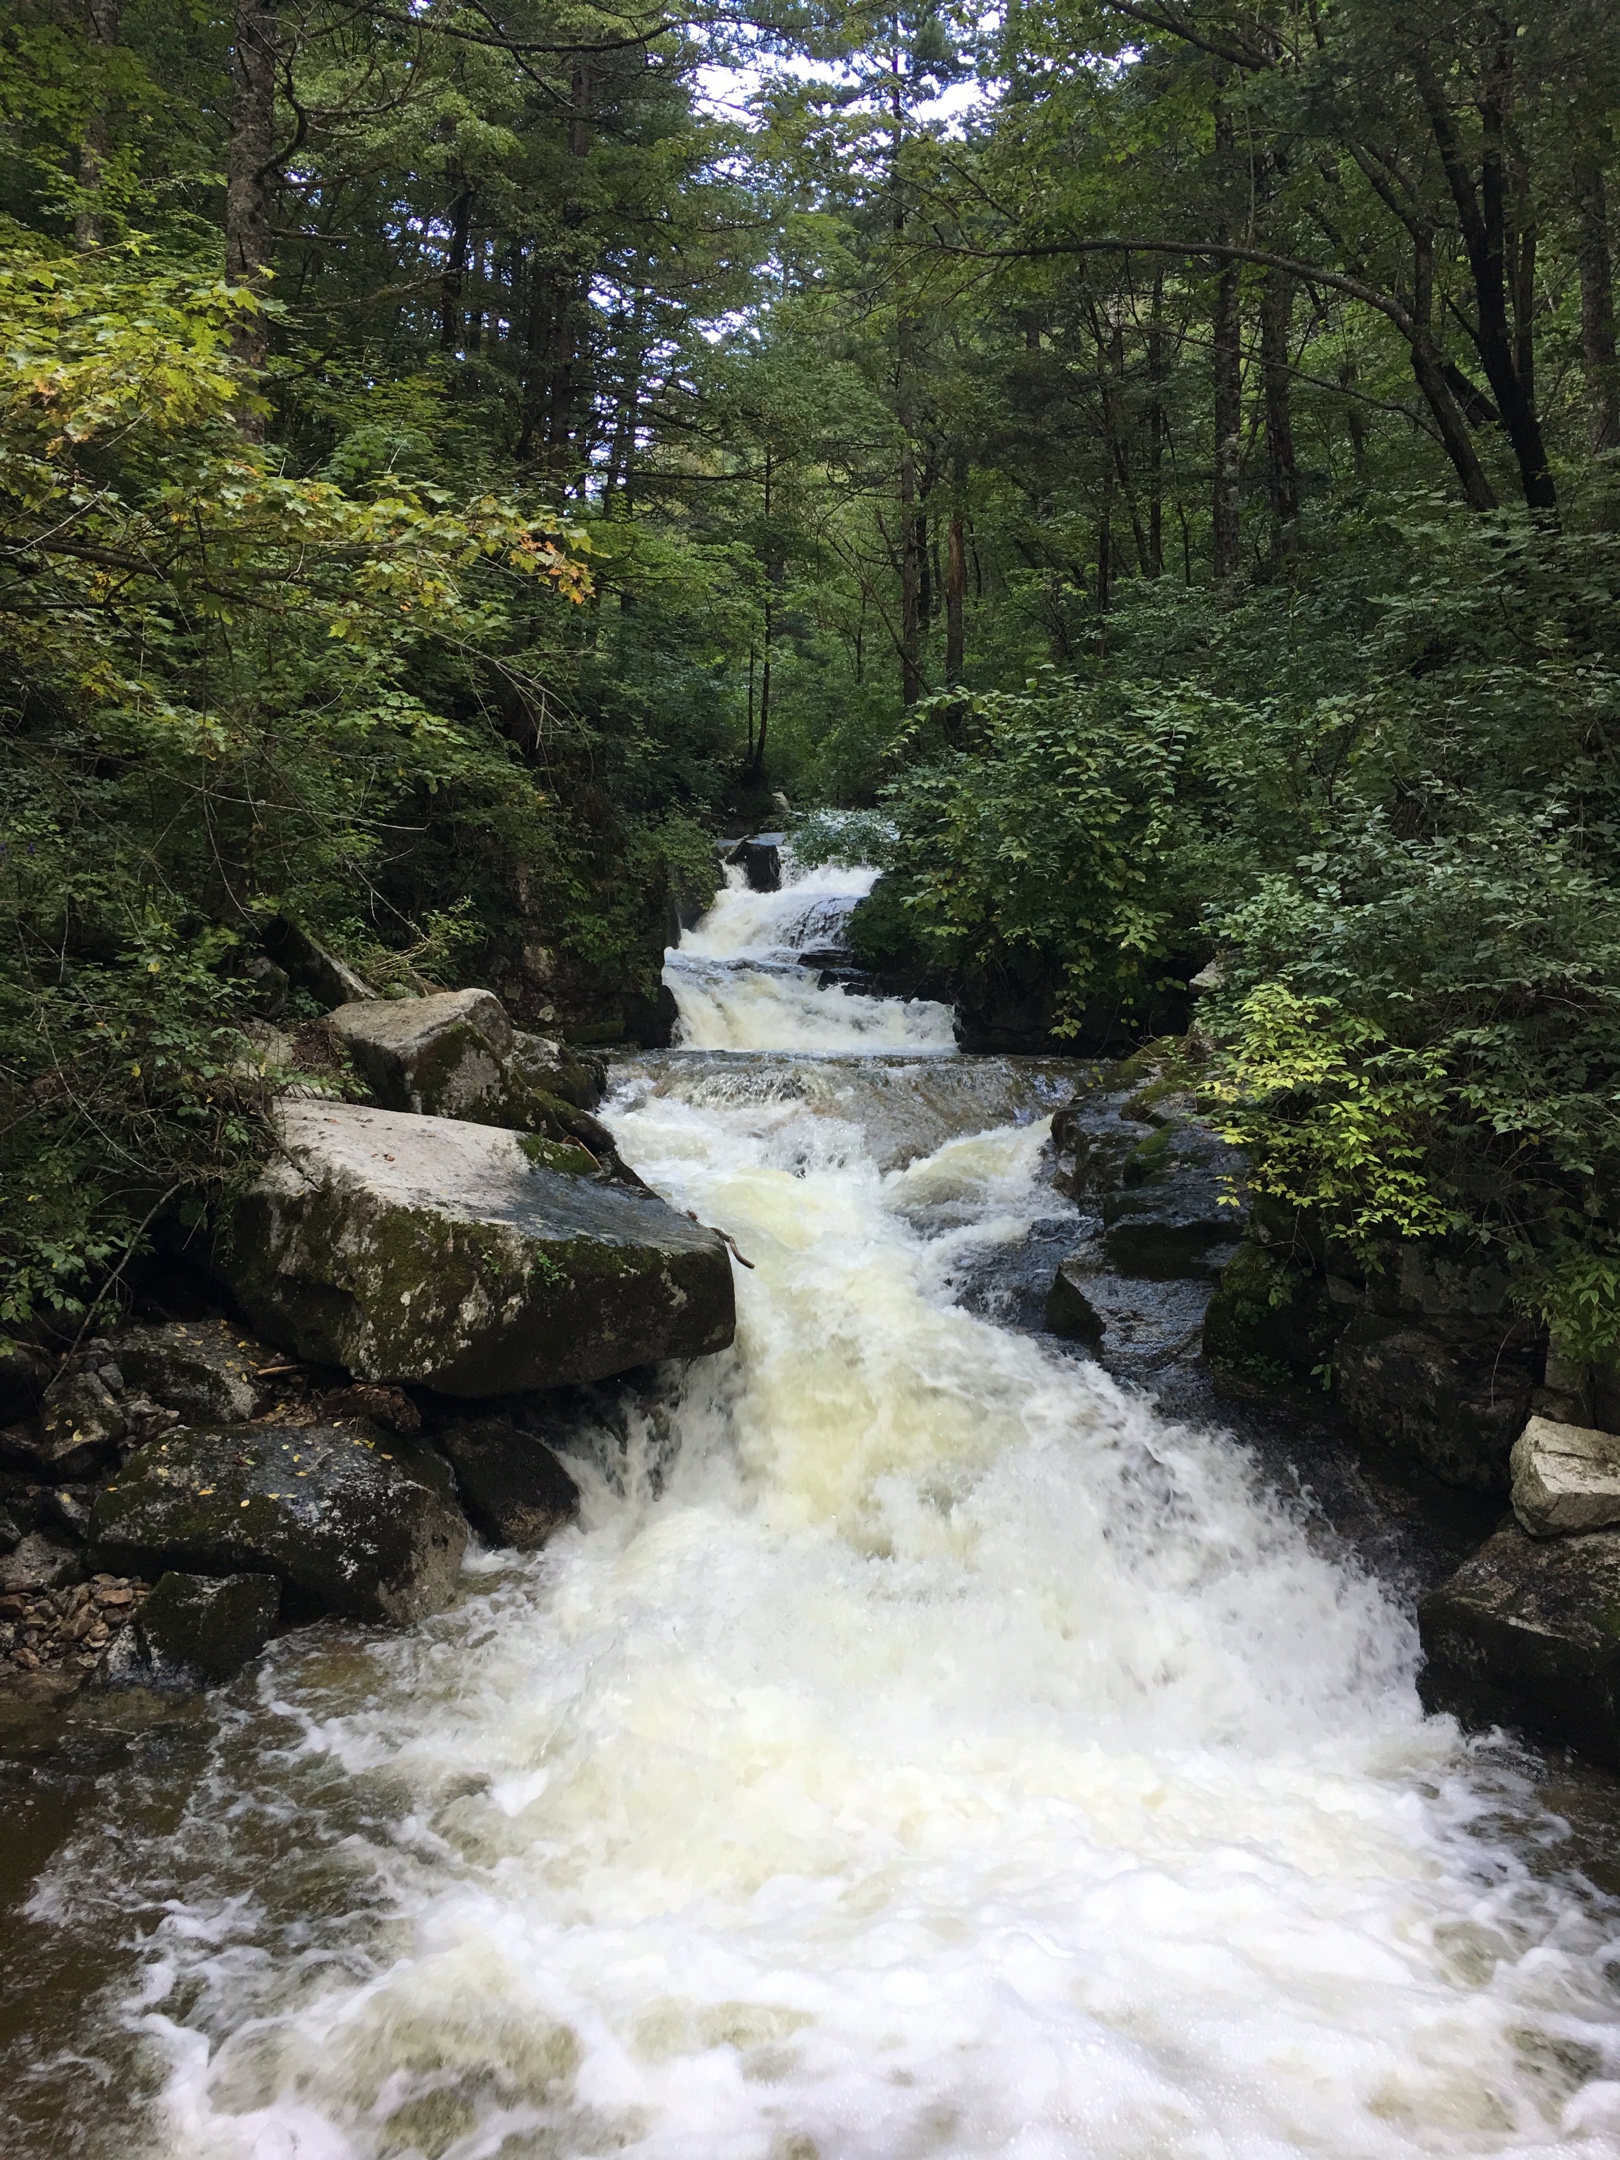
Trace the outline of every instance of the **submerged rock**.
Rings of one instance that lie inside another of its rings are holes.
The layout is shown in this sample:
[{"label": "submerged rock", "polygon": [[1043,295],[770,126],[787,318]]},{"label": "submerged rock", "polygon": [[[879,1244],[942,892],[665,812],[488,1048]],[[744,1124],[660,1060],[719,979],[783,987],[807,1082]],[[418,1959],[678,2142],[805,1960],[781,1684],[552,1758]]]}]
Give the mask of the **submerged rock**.
[{"label": "submerged rock", "polygon": [[1521,1525],[1535,1537],[1547,1537],[1602,1528],[1620,1522],[1620,1435],[1533,1416],[1511,1450],[1512,1506]]},{"label": "submerged rock", "polygon": [[153,1585],[132,1626],[113,1640],[96,1673],[97,1683],[108,1686],[144,1686],[167,1692],[186,1692],[227,1678],[260,1653],[277,1629],[283,1588],[275,1575],[242,1573],[217,1577],[169,1570]]},{"label": "submerged rock", "polygon": [[466,1526],[450,1495],[448,1470],[432,1451],[358,1423],[350,1426],[268,1427],[181,1430],[136,1452],[96,1500],[91,1533],[103,1566],[148,1579],[169,1570],[213,1575],[272,1574],[285,1584],[288,1615],[300,1619],[328,1613],[397,1625],[407,1624],[448,1604],[466,1543]]},{"label": "submerged rock", "polygon": [[729,1345],[736,1324],[730,1262],[722,1240],[649,1194],[571,1172],[570,1151],[503,1129],[332,1103],[286,1102],[278,1110],[283,1153],[236,1207],[218,1258],[222,1271],[253,1323],[306,1359],[345,1367],[362,1379],[423,1384],[459,1397],[517,1393],[602,1377],[659,1359],[703,1355]]},{"label": "submerged rock", "polygon": [[471,1421],[442,1431],[437,1441],[453,1467],[461,1499],[475,1525],[493,1544],[529,1551],[540,1549],[560,1526],[578,1512],[579,1494],[572,1478],[544,1442],[504,1420]]},{"label": "submerged rock", "polygon": [[1428,1662],[1420,1684],[1428,1707],[1453,1710],[1471,1721],[1516,1725],[1540,1738],[1572,1744],[1611,1766],[1620,1767],[1620,1544],[1618,1532],[1599,1531],[1572,1538],[1535,1540],[1515,1523],[1505,1527],[1420,1605],[1418,1622]]}]

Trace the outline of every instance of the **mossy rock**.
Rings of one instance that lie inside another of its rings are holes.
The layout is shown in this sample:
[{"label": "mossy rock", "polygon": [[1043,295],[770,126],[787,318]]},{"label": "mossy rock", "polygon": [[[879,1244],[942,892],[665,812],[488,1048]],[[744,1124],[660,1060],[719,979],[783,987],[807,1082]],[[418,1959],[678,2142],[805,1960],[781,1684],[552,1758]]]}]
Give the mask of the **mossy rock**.
[{"label": "mossy rock", "polygon": [[269,1575],[279,1579],[290,1619],[332,1614],[401,1626],[444,1607],[452,1596],[466,1540],[466,1523],[454,1501],[447,1467],[432,1451],[363,1422],[338,1426],[181,1428],[135,1452],[97,1498],[90,1529],[95,1552],[112,1572],[151,1579],[171,1570],[187,1575]]},{"label": "mossy rock", "polygon": [[579,1149],[497,1128],[331,1103],[288,1103],[279,1110],[283,1154],[236,1206],[218,1246],[217,1264],[255,1326],[300,1357],[345,1368],[365,1380],[420,1384],[466,1398],[510,1394],[599,1379],[656,1360],[703,1355],[730,1343],[736,1318],[730,1261],[722,1240],[647,1192],[578,1173],[590,1166]]}]

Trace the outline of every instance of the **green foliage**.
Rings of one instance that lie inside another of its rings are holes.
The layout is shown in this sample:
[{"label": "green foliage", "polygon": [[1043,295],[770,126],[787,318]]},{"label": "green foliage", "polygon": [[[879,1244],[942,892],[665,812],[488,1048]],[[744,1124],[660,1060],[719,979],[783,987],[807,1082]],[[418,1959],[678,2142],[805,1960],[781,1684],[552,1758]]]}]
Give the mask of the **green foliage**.
[{"label": "green foliage", "polygon": [[[161,1197],[203,1197],[245,1174],[263,1147],[264,1071],[244,1065],[248,993],[240,972],[264,916],[280,909],[337,921],[382,851],[391,814],[411,793],[459,788],[540,812],[532,784],[498,736],[427,693],[447,655],[462,673],[509,635],[514,605],[533,584],[585,592],[579,558],[529,506],[484,492],[467,499],[392,477],[357,492],[280,473],[240,432],[242,386],[229,341],[254,304],[184,256],[134,244],[65,257],[14,231],[0,233],[0,289],[11,333],[0,363],[0,722],[7,748],[0,813],[0,1202],[8,1320],[75,1308],[99,1272],[126,1250]],[[440,961],[466,923],[455,909],[429,920],[415,961]]]}]

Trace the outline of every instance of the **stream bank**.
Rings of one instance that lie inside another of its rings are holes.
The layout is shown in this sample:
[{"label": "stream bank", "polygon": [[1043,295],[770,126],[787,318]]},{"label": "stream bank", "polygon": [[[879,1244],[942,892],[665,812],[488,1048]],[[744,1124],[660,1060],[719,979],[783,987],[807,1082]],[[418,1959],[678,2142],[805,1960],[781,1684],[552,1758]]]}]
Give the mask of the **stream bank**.
[{"label": "stream bank", "polygon": [[70,1719],[56,1838],[6,1948],[27,1995],[6,2056],[7,2151],[178,2160],[525,2160],[619,2149],[652,2160],[690,2155],[1201,2160],[1207,2153],[1598,2155],[1615,2139],[1614,1905],[1585,1863],[1605,1830],[1600,1790],[1566,1779],[1551,1810],[1534,1757],[1471,1743],[1420,1708],[1412,1613],[1309,1499],[1197,1415],[1181,1318],[1122,1288],[1136,1385],[1036,1325],[1030,1254],[1087,1241],[1089,1211],[1054,1183],[1047,1122],[1078,1090],[1073,1062],[959,1057],[939,1009],[875,1007],[797,964],[860,883],[849,873],[719,906],[670,970],[693,1040],[618,1066],[602,1114],[625,1161],[678,1211],[723,1227],[740,1255],[735,1347],[580,1405],[556,1440],[581,1512],[532,1555],[472,1548],[449,1606],[399,1633],[338,1619],[282,1636],[227,1686],[120,1734]]}]

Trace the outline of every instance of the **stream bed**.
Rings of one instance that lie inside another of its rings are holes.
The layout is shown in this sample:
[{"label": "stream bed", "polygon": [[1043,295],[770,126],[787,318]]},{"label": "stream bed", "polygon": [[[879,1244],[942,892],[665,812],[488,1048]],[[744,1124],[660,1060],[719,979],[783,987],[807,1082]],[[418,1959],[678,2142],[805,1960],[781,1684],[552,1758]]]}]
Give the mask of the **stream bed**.
[{"label": "stream bed", "polygon": [[1083,1228],[1042,1172],[1046,1126],[1077,1074],[1068,1062],[957,1056],[946,1009],[824,989],[796,955],[826,943],[872,873],[822,870],[773,895],[728,891],[670,961],[685,1047],[623,1061],[606,1111],[624,1153],[656,1189],[729,1234],[741,1256],[737,1349],[602,1399],[575,1436],[584,1515],[539,1555],[475,1554],[455,1608],[401,1636],[330,1625],[285,1637],[242,1680],[177,1713],[91,1708],[0,1775],[10,1910],[0,1925],[0,2152],[16,2160],[964,2160],[1378,2160],[1620,2153],[1620,1910],[1604,1867],[1617,1845],[1613,1787],[1422,1716],[1408,1577],[1425,1564],[1353,1467],[1323,1473],[1341,1505],[1314,1504],[1274,1415],[1233,1438],[1187,1365],[1154,1392],[1027,1326],[1028,1260]]}]

